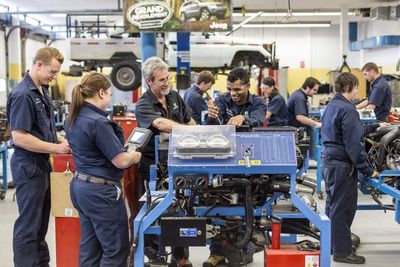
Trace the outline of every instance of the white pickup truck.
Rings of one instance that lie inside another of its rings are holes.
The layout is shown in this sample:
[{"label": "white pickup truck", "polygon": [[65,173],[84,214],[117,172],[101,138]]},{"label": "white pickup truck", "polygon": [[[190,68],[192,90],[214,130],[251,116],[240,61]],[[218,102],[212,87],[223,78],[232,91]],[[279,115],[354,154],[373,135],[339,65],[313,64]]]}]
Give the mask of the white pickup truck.
[{"label": "white pickup truck", "polygon": [[[266,44],[256,40],[252,40],[228,36],[223,36],[208,34],[191,35],[190,40],[190,61],[191,69],[195,71],[207,69],[213,70],[216,72],[222,69],[226,69],[243,66],[250,66],[254,65],[274,68],[278,68],[278,64],[275,58],[275,44]],[[140,47],[141,37],[124,38],[91,39],[81,38],[70,39],[70,48],[71,60],[84,62],[85,70],[91,70],[100,67],[113,67],[111,75],[111,80],[116,87],[122,90],[133,90],[139,87],[141,82],[140,61],[141,54]],[[177,63],[176,34],[170,34],[165,44],[163,37],[157,37],[156,41],[157,45],[157,56],[165,58],[171,68],[175,70]]]}]

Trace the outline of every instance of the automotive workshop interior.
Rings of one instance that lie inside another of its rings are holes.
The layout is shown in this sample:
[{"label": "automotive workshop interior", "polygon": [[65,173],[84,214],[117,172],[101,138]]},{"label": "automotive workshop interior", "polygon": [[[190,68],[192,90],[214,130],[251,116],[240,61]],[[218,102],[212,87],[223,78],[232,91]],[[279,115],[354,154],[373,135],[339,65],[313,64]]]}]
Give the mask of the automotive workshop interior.
[{"label": "automotive workshop interior", "polygon": [[400,266],[400,0],[246,0],[60,0],[0,0],[0,267],[132,267],[213,267],[217,266],[280,267],[336,267],[360,264],[372,267]]}]

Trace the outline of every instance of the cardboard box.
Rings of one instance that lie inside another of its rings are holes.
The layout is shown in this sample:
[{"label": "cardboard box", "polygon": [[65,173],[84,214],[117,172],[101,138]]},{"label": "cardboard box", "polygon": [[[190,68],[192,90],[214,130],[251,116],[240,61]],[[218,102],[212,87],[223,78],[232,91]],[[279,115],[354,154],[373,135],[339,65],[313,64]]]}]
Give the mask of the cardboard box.
[{"label": "cardboard box", "polygon": [[73,176],[73,172],[52,172],[50,177],[51,195],[51,215],[55,217],[79,217],[76,209],[74,208],[70,198],[70,182]]}]

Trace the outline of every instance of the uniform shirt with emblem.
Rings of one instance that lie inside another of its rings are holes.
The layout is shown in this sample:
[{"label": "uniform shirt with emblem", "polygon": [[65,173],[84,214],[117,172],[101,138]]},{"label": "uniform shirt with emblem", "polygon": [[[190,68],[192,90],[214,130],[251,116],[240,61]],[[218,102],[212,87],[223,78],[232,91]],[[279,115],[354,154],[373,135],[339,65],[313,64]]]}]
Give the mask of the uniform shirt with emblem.
[{"label": "uniform shirt with emblem", "polygon": [[[363,140],[365,131],[359,117],[359,114],[352,103],[339,93],[337,93],[328,104],[321,119],[322,124],[321,135],[324,147],[322,153],[325,158],[348,162],[354,165],[364,176],[368,177],[373,174],[373,170],[368,163]],[[374,128],[379,127],[378,123]]]},{"label": "uniform shirt with emblem", "polygon": [[304,127],[308,128],[308,126],[303,124],[296,119],[297,114],[298,115],[303,115],[307,117],[308,117],[309,114],[308,109],[308,101],[307,96],[303,91],[301,88],[291,94],[289,97],[287,105],[288,113],[288,125],[296,127]]},{"label": "uniform shirt with emblem", "polygon": [[381,75],[371,83],[371,91],[368,97],[368,104],[373,104],[376,106],[374,110],[377,120],[387,122],[392,103],[392,95],[390,87],[383,75]]},{"label": "uniform shirt with emblem", "polygon": [[268,105],[267,110],[268,111],[272,113],[268,121],[268,126],[286,126],[288,121],[288,113],[286,105],[285,100],[278,92],[277,94],[269,96],[269,101]]},{"label": "uniform shirt with emblem", "polygon": [[107,118],[108,114],[92,104],[86,102],[80,111],[74,122],[71,126],[66,122],[65,129],[68,141],[73,153],[74,160],[76,171],[88,175],[105,178],[106,179],[119,181],[123,175],[123,170],[116,168],[112,163],[112,159],[119,154],[125,151],[123,146],[124,142],[123,133],[119,126],[114,122]]},{"label": "uniform shirt with emblem", "polygon": [[[43,95],[39,90],[29,75],[29,73],[27,73],[19,84],[12,90],[7,102],[7,117],[11,131],[18,130],[23,130],[43,141],[53,143],[57,143],[56,129],[55,125],[54,112],[52,105],[52,101],[49,94],[48,85],[42,85]],[[31,157],[48,159],[48,153],[42,153],[32,152],[20,147],[14,145],[16,155],[28,158]]]},{"label": "uniform shirt with emblem", "polygon": [[202,111],[206,111],[208,110],[208,106],[206,101],[203,97],[203,92],[199,89],[197,85],[194,84],[194,85],[185,91],[184,96],[184,101],[190,108],[192,112],[192,117],[196,122],[197,124],[201,124],[201,115]]},{"label": "uniform shirt with emblem", "polygon": [[143,156],[154,160],[155,156],[155,151],[154,137],[160,134],[160,131],[156,128],[152,126],[153,121],[158,118],[164,118],[169,119],[175,122],[183,124],[187,124],[191,119],[191,113],[190,109],[184,102],[182,98],[176,91],[172,90],[166,95],[167,109],[166,111],[161,104],[153,94],[149,88],[141,97],[136,105],[135,112],[136,118],[138,122],[138,126],[143,128],[147,128],[151,130],[153,134],[148,144],[143,151]]},{"label": "uniform shirt with emblem", "polygon": [[216,124],[220,124],[224,125],[233,117],[239,115],[243,115],[245,119],[244,125],[247,125],[253,127],[262,127],[266,114],[267,106],[263,99],[259,96],[254,95],[249,93],[246,103],[239,105],[234,102],[228,92],[217,97],[214,105],[219,108],[218,119],[214,119],[207,117],[206,123],[211,125]]}]

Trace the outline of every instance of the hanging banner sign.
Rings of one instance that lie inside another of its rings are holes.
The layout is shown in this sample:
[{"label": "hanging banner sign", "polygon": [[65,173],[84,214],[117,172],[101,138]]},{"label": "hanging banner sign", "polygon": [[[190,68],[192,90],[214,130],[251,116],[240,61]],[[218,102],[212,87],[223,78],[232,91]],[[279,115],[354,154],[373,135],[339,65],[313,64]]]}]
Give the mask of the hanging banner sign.
[{"label": "hanging banner sign", "polygon": [[232,9],[230,0],[163,0],[159,1],[151,0],[124,0],[124,16],[125,32],[131,32],[152,31],[157,32],[182,31],[187,32],[196,31],[201,32],[228,31],[232,29],[231,21]]}]

